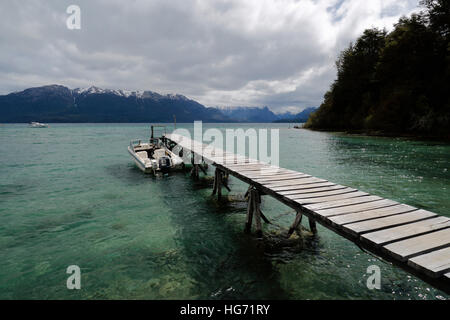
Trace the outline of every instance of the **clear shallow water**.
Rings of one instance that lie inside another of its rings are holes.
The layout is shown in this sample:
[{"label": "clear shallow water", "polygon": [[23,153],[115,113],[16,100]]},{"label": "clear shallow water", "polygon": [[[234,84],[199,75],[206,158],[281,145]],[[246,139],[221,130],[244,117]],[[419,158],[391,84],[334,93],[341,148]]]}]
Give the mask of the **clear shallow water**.
[{"label": "clear shallow water", "polygon": [[[141,173],[135,166],[125,148],[131,139],[149,137],[149,126],[145,124],[55,124],[47,129],[31,129],[21,125],[0,125],[0,299],[11,299],[255,299],[444,299],[448,296],[405,272],[363,252],[354,244],[318,225],[319,235],[316,239],[307,237],[304,242],[283,240],[277,227],[266,228],[266,240],[259,241],[242,233],[245,217],[245,203],[238,201],[220,205],[210,196],[212,180],[193,183],[187,172],[174,173],[167,177],[157,178]],[[300,171],[391,199],[450,216],[450,144],[400,139],[353,136],[289,129],[284,125],[203,124],[204,128],[254,128],[280,127],[280,166]],[[263,211],[281,226],[287,227],[295,217],[293,211],[271,198],[264,198]],[[66,267],[73,264],[80,265],[82,274],[81,291],[66,290]],[[366,286],[366,268],[373,263],[381,267],[382,290],[369,290]],[[245,192],[247,185],[231,177],[232,195],[237,199]]]}]

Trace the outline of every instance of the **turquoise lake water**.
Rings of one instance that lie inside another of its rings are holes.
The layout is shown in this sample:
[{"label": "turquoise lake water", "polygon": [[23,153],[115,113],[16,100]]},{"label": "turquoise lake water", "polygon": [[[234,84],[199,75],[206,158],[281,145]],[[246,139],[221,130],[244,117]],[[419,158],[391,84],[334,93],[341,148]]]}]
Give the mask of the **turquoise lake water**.
[{"label": "turquoise lake water", "polygon": [[[232,201],[220,205],[211,195],[211,178],[194,183],[187,172],[177,172],[164,177],[145,175],[136,167],[126,149],[131,139],[149,138],[149,124],[54,124],[48,129],[32,129],[23,124],[0,125],[0,299],[449,299],[447,295],[411,275],[360,250],[356,245],[319,225],[317,238],[306,236],[304,240],[284,240],[278,227],[266,227],[264,241],[243,233],[246,205],[241,199],[248,186],[234,178],[230,179]],[[280,128],[280,166],[303,172],[377,195],[438,213],[450,217],[450,144],[393,138],[357,136],[289,129],[287,124],[203,124],[203,128]],[[289,227],[295,216],[292,210],[269,197],[264,197],[262,207],[265,214],[283,228]],[[374,264],[381,268],[381,290],[370,290],[366,287],[367,267]],[[66,269],[70,264],[81,267],[81,290],[68,290]],[[192,129],[192,123],[178,126]]]}]

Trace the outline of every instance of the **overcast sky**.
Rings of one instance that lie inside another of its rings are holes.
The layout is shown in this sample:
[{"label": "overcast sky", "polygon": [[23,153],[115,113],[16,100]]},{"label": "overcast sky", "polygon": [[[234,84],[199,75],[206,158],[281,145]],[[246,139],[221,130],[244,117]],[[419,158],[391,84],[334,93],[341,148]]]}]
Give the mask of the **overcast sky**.
[{"label": "overcast sky", "polygon": [[[418,11],[418,0],[160,0],[70,0],[40,0],[34,1],[0,0],[0,93],[4,94],[34,86],[60,84],[73,88],[95,85],[103,88],[154,91],[162,93],[181,93],[207,106],[268,106],[275,112],[300,110],[306,107],[319,105],[325,92],[336,76],[334,63],[339,52],[357,38],[366,28],[375,27],[391,29],[400,16]],[[81,30],[69,30],[66,26],[66,9],[71,3],[81,7]]]}]

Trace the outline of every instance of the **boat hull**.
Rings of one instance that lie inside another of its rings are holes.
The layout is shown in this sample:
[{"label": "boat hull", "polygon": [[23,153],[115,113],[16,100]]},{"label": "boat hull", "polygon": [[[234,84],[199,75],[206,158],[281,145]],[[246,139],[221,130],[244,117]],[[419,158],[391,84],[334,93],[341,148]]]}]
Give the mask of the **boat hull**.
[{"label": "boat hull", "polygon": [[48,124],[41,123],[37,122],[31,122],[29,125],[30,128],[48,128]]},{"label": "boat hull", "polygon": [[138,168],[145,173],[153,173],[153,169],[151,166],[147,166],[137,155],[131,148],[132,147],[128,147],[128,151],[133,158]]},{"label": "boat hull", "polygon": [[[163,171],[159,168],[154,169],[152,166],[151,162],[146,162],[138,156],[134,150],[129,145],[128,147],[128,151],[133,158],[138,168],[145,173],[147,173],[162,172]],[[178,170],[183,168],[183,160],[171,152],[169,150],[170,156],[173,165],[169,168],[168,167],[168,171],[174,170]]]}]

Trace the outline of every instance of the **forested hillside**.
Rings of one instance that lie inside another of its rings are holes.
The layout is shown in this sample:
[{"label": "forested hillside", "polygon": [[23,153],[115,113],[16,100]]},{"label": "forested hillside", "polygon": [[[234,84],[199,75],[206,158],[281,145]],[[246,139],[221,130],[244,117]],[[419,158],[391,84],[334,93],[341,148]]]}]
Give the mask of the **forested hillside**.
[{"label": "forested hillside", "polygon": [[450,105],[449,101],[450,83],[450,2],[446,0],[427,0],[419,2],[424,10],[419,14],[401,18],[389,34],[384,30],[372,29],[366,30],[360,38],[341,53],[336,63],[337,69],[337,78],[325,96],[319,110],[310,117],[305,127],[313,129],[347,131],[374,131],[390,134],[411,134],[450,137]]}]

